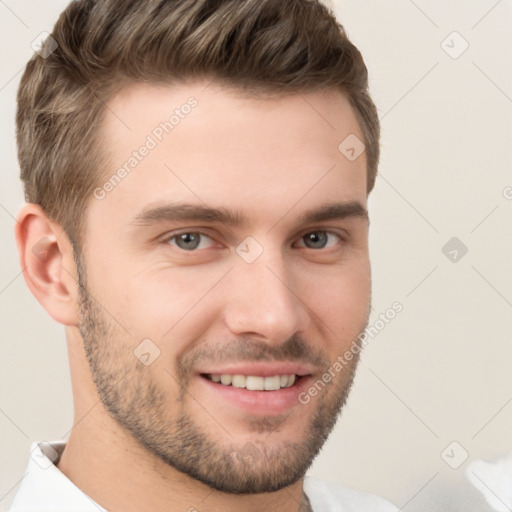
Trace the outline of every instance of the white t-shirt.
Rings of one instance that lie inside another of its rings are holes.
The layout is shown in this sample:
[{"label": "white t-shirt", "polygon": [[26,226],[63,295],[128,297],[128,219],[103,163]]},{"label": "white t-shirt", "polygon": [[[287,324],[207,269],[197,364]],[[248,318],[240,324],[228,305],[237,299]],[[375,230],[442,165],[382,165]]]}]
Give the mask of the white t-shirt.
[{"label": "white t-shirt", "polygon": [[[57,459],[64,450],[66,441],[54,441],[41,443],[32,443],[30,451],[30,458],[25,476],[8,512],[108,512],[84,493],[55,466],[53,461]],[[309,499],[314,512],[398,512],[397,508],[387,501],[375,495],[346,488],[333,483],[306,476],[304,483],[304,490]]]}]

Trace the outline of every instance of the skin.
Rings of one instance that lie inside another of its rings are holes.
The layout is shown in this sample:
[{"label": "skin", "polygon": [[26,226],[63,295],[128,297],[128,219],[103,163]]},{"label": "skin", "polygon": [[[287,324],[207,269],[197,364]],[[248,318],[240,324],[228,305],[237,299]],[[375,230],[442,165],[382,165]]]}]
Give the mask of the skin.
[{"label": "skin", "polygon": [[[169,86],[131,85],[111,100],[102,127],[111,158],[102,185],[173,111],[193,96],[199,104],[102,200],[92,196],[86,214],[85,242],[79,268],[70,241],[59,225],[46,217],[37,205],[26,204],[19,213],[16,236],[26,283],[48,313],[66,327],[75,409],[74,426],[58,468],[95,501],[111,511],[162,510],[299,511],[302,494],[303,475],[329,433],[348,394],[357,363],[357,356],[305,406],[297,400],[283,411],[273,412],[260,407],[244,409],[205,383],[201,371],[257,361],[264,365],[293,361],[307,367],[309,382],[316,382],[367,325],[370,304],[371,278],[368,250],[368,220],[363,214],[306,223],[300,220],[303,213],[334,203],[359,203],[364,212],[367,206],[365,154],[351,162],[337,148],[350,133],[364,139],[347,97],[339,91],[325,91],[267,99],[247,99],[216,84],[197,83]],[[154,207],[179,202],[232,210],[246,216],[246,225],[230,225],[219,221],[161,219],[157,222],[136,222],[137,214]],[[235,251],[247,237],[254,237],[263,252],[250,264]],[[133,353],[143,340],[151,340],[151,350],[158,346],[159,356],[146,367]],[[196,250],[179,248],[176,233],[204,233]],[[304,235],[310,233],[326,243],[308,247]]]}]

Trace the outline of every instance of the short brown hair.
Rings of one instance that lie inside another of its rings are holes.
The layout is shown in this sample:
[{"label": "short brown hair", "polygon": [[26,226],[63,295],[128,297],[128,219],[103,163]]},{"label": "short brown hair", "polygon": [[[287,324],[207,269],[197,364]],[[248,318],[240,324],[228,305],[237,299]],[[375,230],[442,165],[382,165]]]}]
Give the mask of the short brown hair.
[{"label": "short brown hair", "polygon": [[367,70],[362,57],[330,10],[317,0],[76,0],[70,3],[56,23],[51,36],[58,46],[50,53],[52,40],[48,38],[43,49],[28,62],[18,90],[17,129],[18,154],[26,200],[38,204],[49,217],[64,227],[76,250],[82,246],[82,220],[93,190],[99,181],[105,156],[99,135],[106,102],[124,86],[134,82],[147,82],[161,84],[207,78],[255,95],[272,94],[290,94],[328,88],[342,89],[348,96],[365,138],[367,166],[367,192],[372,191],[378,167],[380,126],[376,108],[369,95]]}]

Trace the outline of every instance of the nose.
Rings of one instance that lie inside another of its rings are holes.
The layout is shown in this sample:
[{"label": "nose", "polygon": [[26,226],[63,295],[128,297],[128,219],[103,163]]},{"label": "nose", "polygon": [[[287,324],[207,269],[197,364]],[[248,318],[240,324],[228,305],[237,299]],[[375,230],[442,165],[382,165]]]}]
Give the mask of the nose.
[{"label": "nose", "polygon": [[264,253],[255,261],[249,264],[243,261],[238,261],[230,275],[229,282],[225,284],[230,289],[226,295],[225,312],[225,321],[228,328],[234,335],[255,337],[272,344],[278,345],[283,343],[292,336],[306,331],[310,316],[306,302],[307,297],[301,297],[298,279],[293,277],[292,269],[287,265],[282,256],[269,257]]}]

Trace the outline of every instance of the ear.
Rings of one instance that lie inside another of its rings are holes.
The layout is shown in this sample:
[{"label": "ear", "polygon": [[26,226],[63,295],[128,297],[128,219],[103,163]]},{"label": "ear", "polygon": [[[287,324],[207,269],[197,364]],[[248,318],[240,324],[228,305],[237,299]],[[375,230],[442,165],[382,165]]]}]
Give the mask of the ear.
[{"label": "ear", "polygon": [[21,266],[25,280],[32,293],[52,318],[63,325],[76,326],[78,322],[78,276],[71,242],[60,225],[51,221],[37,204],[28,203],[24,205],[18,214],[15,230],[16,242]]}]

